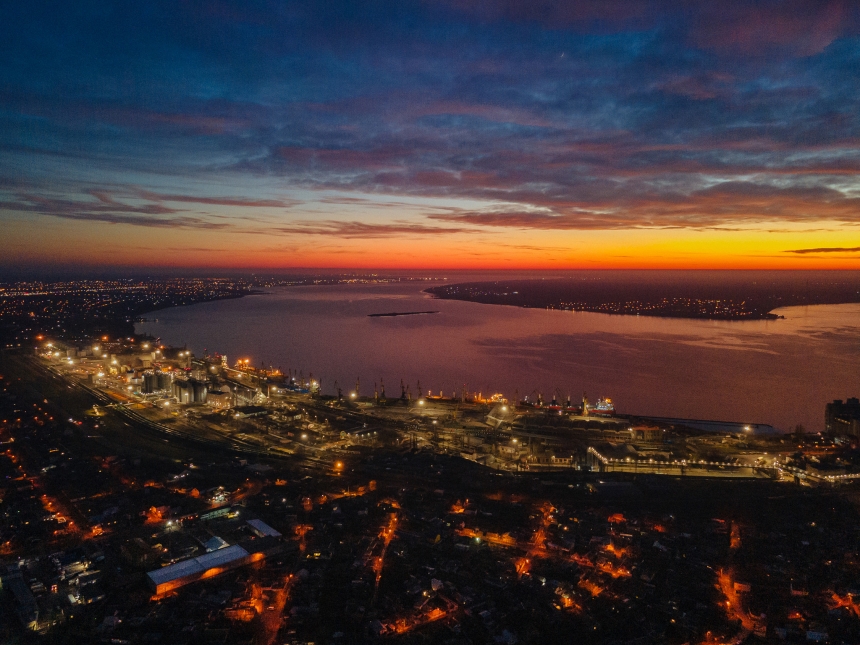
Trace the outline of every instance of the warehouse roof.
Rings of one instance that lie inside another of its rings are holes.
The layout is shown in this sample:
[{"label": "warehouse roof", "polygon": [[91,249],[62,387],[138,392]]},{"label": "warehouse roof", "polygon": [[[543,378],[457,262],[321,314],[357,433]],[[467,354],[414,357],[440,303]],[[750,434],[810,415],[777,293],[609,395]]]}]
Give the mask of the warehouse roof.
[{"label": "warehouse roof", "polygon": [[200,574],[209,569],[227,564],[249,556],[248,551],[237,545],[215,550],[205,555],[177,562],[153,571],[148,572],[148,577],[157,586],[192,575]]},{"label": "warehouse roof", "polygon": [[281,537],[282,534],[261,520],[257,519],[253,519],[246,522],[259,537]]}]

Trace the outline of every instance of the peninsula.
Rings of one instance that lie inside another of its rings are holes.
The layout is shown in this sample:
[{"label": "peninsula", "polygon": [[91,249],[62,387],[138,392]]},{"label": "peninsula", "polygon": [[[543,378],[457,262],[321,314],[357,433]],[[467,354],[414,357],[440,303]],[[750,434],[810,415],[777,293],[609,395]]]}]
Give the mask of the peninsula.
[{"label": "peninsula", "polygon": [[376,318],[379,317],[393,317],[408,316],[421,315],[436,314],[440,312],[437,310],[435,311],[424,311],[402,312],[378,313],[368,314],[368,317]]},{"label": "peninsula", "polygon": [[844,272],[814,272],[800,277],[796,274],[773,272],[703,272],[699,273],[657,272],[584,272],[577,277],[446,284],[424,290],[435,298],[467,301],[488,304],[626,315],[719,320],[774,320],[784,317],[773,312],[777,308],[801,305],[860,303],[860,275]]}]

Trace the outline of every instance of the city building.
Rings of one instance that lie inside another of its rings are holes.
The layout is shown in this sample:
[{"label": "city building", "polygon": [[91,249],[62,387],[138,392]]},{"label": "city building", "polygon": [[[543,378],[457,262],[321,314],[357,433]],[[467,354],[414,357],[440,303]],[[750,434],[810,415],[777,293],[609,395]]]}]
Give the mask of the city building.
[{"label": "city building", "polygon": [[836,400],[826,405],[825,414],[825,432],[834,435],[860,436],[860,399],[853,397],[844,402],[841,400]]},{"label": "city building", "polygon": [[147,573],[148,583],[158,596],[198,580],[211,578],[233,569],[263,558],[263,554],[251,554],[239,545],[217,549],[199,557],[189,558]]}]

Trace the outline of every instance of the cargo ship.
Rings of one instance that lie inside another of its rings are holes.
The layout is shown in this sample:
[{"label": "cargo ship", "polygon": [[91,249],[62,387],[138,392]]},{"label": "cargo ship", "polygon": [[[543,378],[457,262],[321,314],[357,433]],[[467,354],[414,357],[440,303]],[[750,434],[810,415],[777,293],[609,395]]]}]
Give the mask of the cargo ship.
[{"label": "cargo ship", "polygon": [[583,416],[590,416],[613,417],[616,415],[616,409],[610,398],[599,398],[593,405],[584,394],[580,404],[572,404],[569,396],[566,403],[562,403],[554,397],[548,404],[544,402],[542,396],[538,393],[536,401],[530,401],[528,396],[521,403],[521,405],[555,411],[560,413],[565,412]]},{"label": "cargo ship", "polygon": [[609,416],[615,416],[616,412],[616,409],[610,398],[599,398],[595,404],[591,405],[586,401],[584,404],[588,415]]}]

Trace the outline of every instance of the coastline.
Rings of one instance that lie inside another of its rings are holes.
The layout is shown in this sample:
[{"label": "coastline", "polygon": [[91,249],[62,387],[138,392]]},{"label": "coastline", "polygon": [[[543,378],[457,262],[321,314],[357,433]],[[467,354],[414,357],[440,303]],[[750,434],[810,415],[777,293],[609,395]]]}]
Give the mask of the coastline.
[{"label": "coastline", "polygon": [[510,307],[521,309],[533,309],[574,313],[592,313],[610,316],[637,317],[694,320],[707,320],[729,322],[766,321],[785,320],[785,315],[772,313],[776,310],[799,306],[821,306],[851,304],[857,304],[858,301],[844,300],[829,302],[818,302],[814,303],[798,302],[783,303],[764,312],[747,315],[715,315],[707,314],[697,315],[679,312],[641,311],[634,312],[616,311],[608,311],[602,308],[606,303],[597,304],[592,307],[582,307],[570,308],[555,306],[548,304],[543,306],[497,302],[488,302],[477,298],[441,296],[430,289],[426,289],[422,291],[434,300],[451,300],[491,306]]},{"label": "coastline", "polygon": [[200,299],[193,302],[150,309],[143,310],[136,314],[130,323],[132,327],[131,333],[135,335],[139,335],[136,329],[136,325],[140,323],[157,322],[157,318],[153,319],[147,319],[142,317],[148,314],[171,310],[211,302],[240,299],[249,296],[266,294],[271,292],[260,290],[249,290],[248,292],[231,294],[222,296],[216,296]]},{"label": "coastline", "polygon": [[[722,401],[735,399],[737,416],[786,428],[798,423],[815,428],[819,422],[819,396],[799,384],[832,366],[819,387],[828,399],[848,396],[843,385],[851,370],[841,355],[857,356],[857,346],[848,343],[857,336],[860,304],[775,310],[787,318],[778,322],[751,321],[747,324],[717,321],[622,316],[562,315],[539,309],[494,309],[462,303],[430,303],[420,287],[403,285],[385,292],[382,300],[349,297],[358,291],[348,286],[322,290],[297,304],[282,289],[272,289],[273,295],[255,301],[215,303],[201,308],[185,308],[157,314],[160,323],[137,325],[140,333],[162,338],[162,344],[200,352],[204,347],[232,357],[250,357],[255,363],[322,376],[323,391],[332,394],[334,381],[350,384],[359,376],[366,389],[383,377],[387,386],[404,381],[431,387],[436,393],[458,391],[465,384],[480,391],[529,394],[536,389],[546,396],[559,386],[563,393],[611,396],[621,411],[687,418],[725,418]],[[780,387],[779,397],[743,397],[775,374],[791,374]],[[443,315],[369,319],[371,313],[441,309]],[[838,335],[810,336],[810,330],[834,330],[852,328]],[[737,375],[743,384],[737,388],[727,386],[727,375]]]},{"label": "coastline", "polygon": [[[452,300],[490,306],[509,307],[520,309],[533,309],[574,313],[588,313],[601,314],[609,316],[640,317],[694,320],[709,320],[731,322],[784,320],[785,316],[772,313],[774,310],[803,305],[808,303],[795,303],[783,304],[764,313],[745,316],[692,315],[679,312],[636,312],[608,311],[598,308],[600,306],[577,308],[566,308],[547,305],[543,306],[535,306],[496,302],[487,302],[477,299],[467,298],[443,297],[428,290],[424,290],[432,299],[445,300]],[[825,305],[855,304],[849,301],[840,302],[815,303],[808,306]]]},{"label": "coastline", "polygon": [[392,317],[423,315],[437,314],[441,312],[437,310],[433,311],[419,311],[401,312],[379,313],[375,313],[366,315],[371,318]]}]

